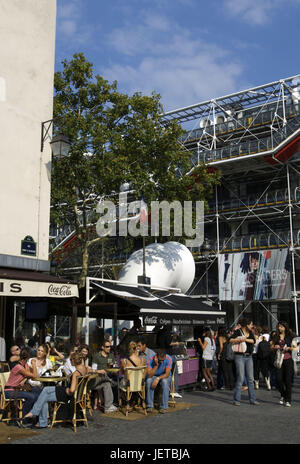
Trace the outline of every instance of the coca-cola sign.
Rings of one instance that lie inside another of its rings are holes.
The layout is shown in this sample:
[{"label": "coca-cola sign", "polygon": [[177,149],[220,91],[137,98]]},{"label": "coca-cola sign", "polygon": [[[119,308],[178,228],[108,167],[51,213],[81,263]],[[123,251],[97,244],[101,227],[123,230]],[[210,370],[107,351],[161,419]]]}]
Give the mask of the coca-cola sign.
[{"label": "coca-cola sign", "polygon": [[172,314],[168,315],[166,314],[152,315],[148,314],[143,316],[144,325],[152,325],[156,326],[169,325],[213,325],[225,325],[226,321],[226,317],[220,317],[217,315],[206,315],[184,314],[178,315]]},{"label": "coca-cola sign", "polygon": [[72,296],[72,293],[71,286],[67,285],[60,285],[50,284],[48,288],[48,294],[51,296],[64,296],[64,297],[68,296]]}]

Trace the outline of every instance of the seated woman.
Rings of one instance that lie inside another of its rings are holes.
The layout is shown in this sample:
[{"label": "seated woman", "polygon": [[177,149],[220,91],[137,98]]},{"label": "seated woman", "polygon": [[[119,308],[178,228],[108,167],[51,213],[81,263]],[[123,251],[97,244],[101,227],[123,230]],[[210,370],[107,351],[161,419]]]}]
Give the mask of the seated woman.
[{"label": "seated woman", "polygon": [[[27,387],[29,391],[25,390],[25,385],[28,379],[34,379],[37,375],[36,359],[32,359],[31,368],[28,364],[29,354],[26,349],[22,349],[20,353],[20,359],[10,372],[10,375],[6,383],[5,388],[5,393],[6,397],[11,399],[20,398],[25,399],[23,407],[23,418],[28,412],[31,408],[37,399],[41,391],[41,389],[37,387]],[[26,423],[26,421],[22,424]]]},{"label": "seated woman", "polygon": [[[32,367],[32,361],[36,359],[37,377],[41,377],[45,372],[53,368],[52,363],[48,357],[47,359],[47,346],[45,345],[40,345],[37,350],[37,353],[35,358],[30,358],[28,362],[28,366]],[[29,378],[29,383],[33,386],[35,386],[42,387],[42,383],[38,381],[30,379]]]},{"label": "seated woman", "polygon": [[128,357],[122,359],[121,362],[121,366],[122,372],[124,372],[124,368],[127,367],[141,367],[147,365],[145,364],[145,360],[144,358],[139,356],[139,352],[137,349],[137,343],[133,341],[132,340],[129,344],[128,349]]},{"label": "seated woman", "polygon": [[90,349],[88,345],[86,344],[82,344],[84,345],[80,345],[78,349],[78,352],[81,353],[84,359],[84,363],[87,367],[89,365],[90,351]]},{"label": "seated woman", "polygon": [[83,356],[79,353],[76,352],[71,355],[71,360],[72,364],[77,368],[72,375],[69,387],[58,386],[49,386],[44,388],[41,393],[38,399],[35,403],[30,411],[26,414],[25,418],[31,418],[35,416],[39,416],[38,424],[35,426],[38,428],[48,428],[48,403],[58,401],[67,403],[73,396],[76,389],[78,377],[86,375],[92,371],[91,368],[85,366]]},{"label": "seated woman", "polygon": [[52,345],[49,343],[45,343],[45,344],[48,348],[47,358],[51,361],[52,365],[53,366],[54,366],[57,360],[64,360],[64,356],[62,353],[58,352],[54,345],[50,346]]},{"label": "seated woman", "polygon": [[[121,362],[121,373],[124,375],[126,371],[125,370],[126,367],[146,367],[146,362],[144,358],[139,356],[139,352],[137,349],[137,343],[133,341],[132,340],[129,344],[128,349],[128,357],[122,359]],[[120,385],[120,389],[124,391],[126,390],[126,381],[124,377],[121,380]],[[146,370],[145,368],[144,377],[146,374]]]}]

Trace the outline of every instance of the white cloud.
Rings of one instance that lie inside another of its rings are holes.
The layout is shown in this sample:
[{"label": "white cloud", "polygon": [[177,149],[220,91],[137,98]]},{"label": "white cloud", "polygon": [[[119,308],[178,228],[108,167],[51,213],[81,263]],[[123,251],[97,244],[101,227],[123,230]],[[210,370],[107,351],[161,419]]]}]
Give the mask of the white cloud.
[{"label": "white cloud", "polygon": [[190,31],[163,17],[160,18],[160,28],[156,27],[157,23],[154,15],[148,13],[136,29],[130,28],[128,24],[121,28],[115,29],[108,37],[109,44],[118,52],[120,57],[118,64],[114,64],[100,71],[107,80],[117,80],[120,88],[124,88],[129,92],[139,91],[145,94],[150,94],[153,90],[161,94],[165,111],[189,105],[237,91],[241,89],[241,78],[243,70],[241,63],[232,57],[230,52],[216,45],[208,43],[199,37],[192,35]]},{"label": "white cloud", "polygon": [[58,0],[57,25],[57,34],[59,38],[66,39],[72,44],[81,44],[87,42],[92,36],[93,26],[86,27],[82,21],[82,14],[84,5],[81,0]]},{"label": "white cloud", "polygon": [[290,4],[290,6],[299,4],[299,0],[224,0],[224,6],[226,10],[231,16],[239,18],[248,23],[255,25],[264,25],[269,22],[270,22],[273,17],[275,11],[277,11],[280,7],[284,7],[288,8]]}]

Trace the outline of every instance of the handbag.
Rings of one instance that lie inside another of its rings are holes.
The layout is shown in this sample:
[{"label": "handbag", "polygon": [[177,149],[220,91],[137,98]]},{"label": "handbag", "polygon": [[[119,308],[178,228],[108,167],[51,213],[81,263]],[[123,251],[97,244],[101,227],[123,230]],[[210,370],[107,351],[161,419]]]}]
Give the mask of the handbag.
[{"label": "handbag", "polygon": [[279,369],[281,368],[284,356],[284,352],[278,349],[276,352],[275,356],[274,365],[275,368]]},{"label": "handbag", "polygon": [[[241,342],[232,345],[233,352],[238,353],[245,353],[247,349],[247,347],[246,342]],[[243,335],[244,335],[242,331],[243,330],[240,330],[242,334]]]}]

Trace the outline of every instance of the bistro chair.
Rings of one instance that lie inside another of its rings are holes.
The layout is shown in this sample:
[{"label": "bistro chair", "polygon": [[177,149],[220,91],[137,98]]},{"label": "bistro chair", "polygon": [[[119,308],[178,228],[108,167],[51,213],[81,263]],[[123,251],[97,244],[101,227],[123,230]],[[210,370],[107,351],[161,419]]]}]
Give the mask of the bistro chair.
[{"label": "bistro chair", "polygon": [[129,412],[134,409],[132,407],[140,406],[140,402],[142,402],[142,408],[145,415],[147,415],[146,408],[146,397],[145,380],[146,366],[139,367],[125,367],[124,372],[124,376],[125,384],[120,389],[119,408],[127,418]]},{"label": "bistro chair", "polygon": [[0,372],[10,372],[10,370],[9,363],[5,361],[0,361]]},{"label": "bistro chair", "polygon": [[[20,398],[6,398],[5,391],[5,384],[7,383],[10,373],[11,372],[2,372],[0,375],[0,421],[5,422],[9,422],[17,418],[12,417],[12,411],[16,411],[18,416],[17,419],[22,420],[22,414],[23,404],[25,400]],[[3,418],[3,417],[7,412],[7,417]]]},{"label": "bistro chair", "polygon": [[[58,401],[54,402],[53,412],[51,424],[51,429],[54,424],[68,422],[72,422],[73,426],[74,432],[76,432],[77,422],[83,422],[88,428],[87,414],[86,416],[87,402],[87,385],[90,379],[90,375],[83,376],[79,376],[77,379],[77,384],[75,392],[73,397],[71,397],[70,403],[60,402]],[[62,410],[64,405],[69,405],[70,409],[69,411],[73,418],[69,417],[58,419],[56,417],[59,410]]]}]

